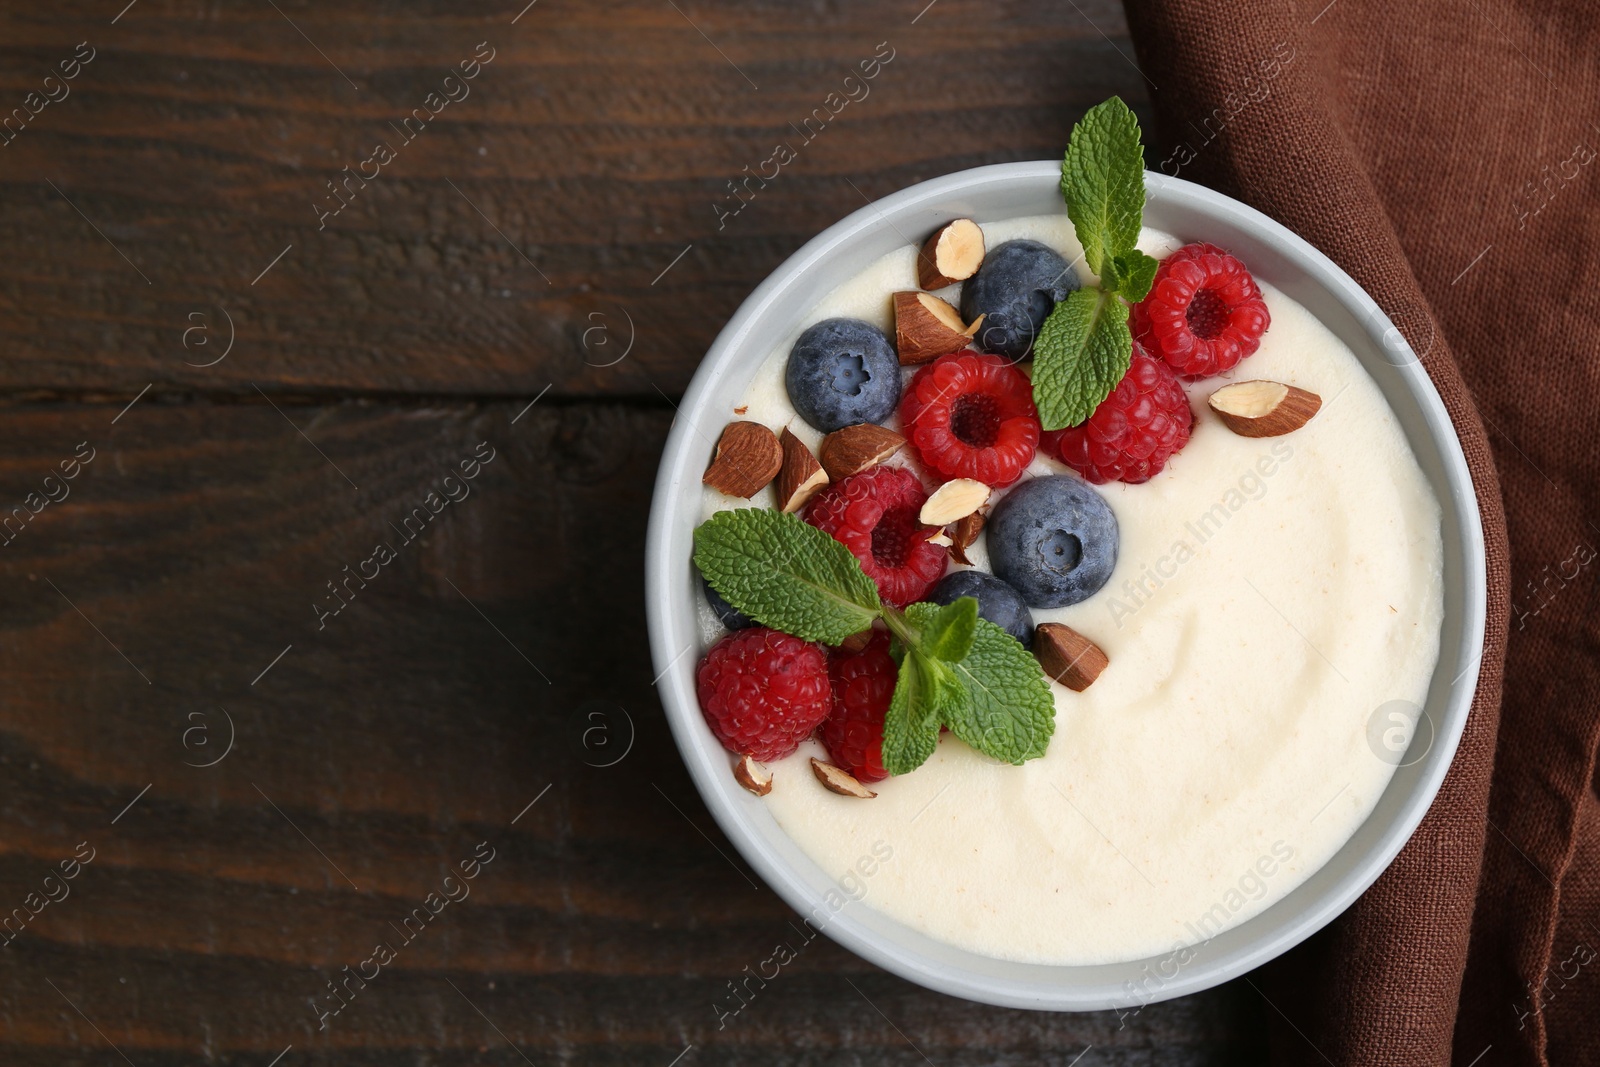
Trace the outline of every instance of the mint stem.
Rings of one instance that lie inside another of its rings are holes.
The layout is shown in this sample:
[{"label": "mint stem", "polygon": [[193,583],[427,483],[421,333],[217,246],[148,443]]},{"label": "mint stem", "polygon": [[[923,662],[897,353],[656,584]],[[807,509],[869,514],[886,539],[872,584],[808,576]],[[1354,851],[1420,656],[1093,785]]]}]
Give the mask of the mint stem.
[{"label": "mint stem", "polygon": [[919,643],[920,631],[913,627],[902,611],[886,603],[881,606],[881,616],[892,633],[908,651],[916,648]]}]

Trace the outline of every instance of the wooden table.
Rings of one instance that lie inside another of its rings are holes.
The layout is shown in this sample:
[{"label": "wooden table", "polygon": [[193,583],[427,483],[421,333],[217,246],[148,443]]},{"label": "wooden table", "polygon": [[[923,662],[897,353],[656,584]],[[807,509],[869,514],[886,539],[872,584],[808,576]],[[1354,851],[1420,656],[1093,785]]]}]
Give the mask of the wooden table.
[{"label": "wooden table", "polygon": [[[530,5],[69,0],[0,14],[1,133],[0,590],[6,609],[0,652],[0,909],[12,910],[0,964],[0,1059],[9,1064],[913,1064],[1106,1063],[1249,1063],[1263,1058],[1265,1005],[1243,985],[1152,1007],[1129,1019],[995,1010],[919,990],[821,939],[721,1030],[712,1004],[786,932],[790,911],[748,874],[691,789],[655,699],[641,604],[643,537],[651,484],[675,400],[716,331],[749,290],[810,235],[877,196],[961,167],[1057,155],[1082,110],[1113,92],[1147,103],[1119,9],[1107,2],[708,3],[703,0],[544,0]],[[874,55],[892,57],[766,186],[730,191]]]}]

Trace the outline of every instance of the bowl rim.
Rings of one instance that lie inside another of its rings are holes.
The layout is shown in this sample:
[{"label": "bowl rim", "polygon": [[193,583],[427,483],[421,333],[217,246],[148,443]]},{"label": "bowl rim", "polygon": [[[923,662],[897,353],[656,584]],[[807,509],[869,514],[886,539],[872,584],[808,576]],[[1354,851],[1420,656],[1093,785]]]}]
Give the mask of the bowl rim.
[{"label": "bowl rim", "polygon": [[[1328,257],[1287,228],[1247,205],[1188,181],[1146,170],[1147,196],[1179,210],[1219,217],[1282,252],[1364,325],[1370,336],[1392,354],[1394,371],[1414,399],[1439,456],[1446,493],[1430,478],[1440,501],[1442,529],[1454,527],[1461,540],[1463,626],[1453,648],[1442,642],[1429,699],[1445,667],[1465,666],[1447,688],[1442,726],[1437,725],[1422,775],[1363,859],[1284,923],[1219,955],[1201,957],[1148,995],[1129,999],[1129,983],[1090,982],[1064,986],[985,973],[947,958],[968,956],[977,964],[989,958],[948,945],[939,958],[889,942],[850,907],[832,914],[820,929],[855,954],[922,987],[994,1006],[1073,1011],[1128,1007],[1198,992],[1246,973],[1307,939],[1349,907],[1391,864],[1433,803],[1461,739],[1475,692],[1487,621],[1486,559],[1476,491],[1457,433],[1421,359],[1374,300]],[[741,360],[752,358],[748,346],[753,328],[804,272],[822,269],[841,247],[903,215],[1008,182],[1059,182],[1059,160],[1038,160],[974,167],[915,184],[863,206],[817,234],[764,279],[741,304],[709,349],[687,387],[664,448],[651,504],[646,544],[645,608],[657,687],[673,736],[702,800],[732,844],[780,898],[802,915],[818,910],[818,894],[751,826],[747,794],[736,784],[720,746],[708,753],[686,648],[675,648],[669,634],[677,607],[670,596],[674,572],[689,564],[673,556],[673,520],[686,480],[698,491],[706,444],[698,426],[714,383]],[[1304,882],[1283,899],[1227,931],[1244,931],[1307,887]],[[1056,972],[1090,968],[1018,963],[1017,969]],[[1351,844],[1347,842],[1322,867],[1331,867]],[[887,924],[917,934],[885,916]]]}]

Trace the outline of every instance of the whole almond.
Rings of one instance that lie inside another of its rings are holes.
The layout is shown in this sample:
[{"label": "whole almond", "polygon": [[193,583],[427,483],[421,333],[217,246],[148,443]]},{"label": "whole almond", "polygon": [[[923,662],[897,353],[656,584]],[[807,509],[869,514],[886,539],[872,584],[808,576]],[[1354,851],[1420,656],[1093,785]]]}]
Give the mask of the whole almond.
[{"label": "whole almond", "polygon": [[804,506],[815,493],[829,482],[829,477],[808,447],[786,427],[779,438],[782,455],[782,464],[776,484],[778,507],[783,512],[794,513]]},{"label": "whole almond", "polygon": [[747,421],[736,421],[728,424],[717,443],[714,457],[703,478],[703,484],[728,495],[747,499],[772,482],[782,467],[783,453],[777,438],[767,426]]},{"label": "whole almond", "polygon": [[877,424],[864,423],[846,427],[829,434],[824,438],[819,451],[821,464],[832,481],[838,481],[883,462],[900,450],[906,442],[904,437]]},{"label": "whole almond", "polygon": [[1081,692],[1092,684],[1109,663],[1108,657],[1097,645],[1073,629],[1062,624],[1046,622],[1036,626],[1032,649],[1034,655],[1048,676],[1075,691]]},{"label": "whole almond", "polygon": [[1223,386],[1210,395],[1208,403],[1228,429],[1238,435],[1253,438],[1281,436],[1303,427],[1321,408],[1321,399],[1317,394],[1286,384],[1262,380],[1251,380]]}]

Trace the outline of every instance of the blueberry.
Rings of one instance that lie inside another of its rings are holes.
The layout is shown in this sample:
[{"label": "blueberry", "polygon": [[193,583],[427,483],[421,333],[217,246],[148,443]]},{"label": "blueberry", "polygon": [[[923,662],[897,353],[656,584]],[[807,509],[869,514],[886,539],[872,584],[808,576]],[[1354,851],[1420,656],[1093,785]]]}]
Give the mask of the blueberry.
[{"label": "blueberry", "polygon": [[985,529],[987,551],[995,575],[1012,585],[1029,605],[1038,608],[1062,607],[1082,602],[1106,585],[1117,560],[1119,537],[1118,522],[1101,495],[1077,477],[1058,475],[1034,478],[1013,489],[996,506]]},{"label": "blueberry", "polygon": [[979,615],[1003,629],[1026,647],[1031,647],[1034,625],[1030,610],[1019,593],[1003,580],[981,570],[960,570],[949,573],[936,584],[926,599],[941,605],[946,605],[961,597],[973,597],[979,604]]},{"label": "blueberry", "polygon": [[702,576],[701,582],[707,602],[713,613],[725,628],[730,631],[738,631],[755,625],[755,621],[731,606],[718,594]]},{"label": "blueberry", "polygon": [[977,336],[980,348],[1018,361],[1029,354],[1038,332],[1056,303],[1081,286],[1068,261],[1046,245],[1030,240],[1011,240],[988,251],[977,274],[964,284],[961,296],[961,315],[968,323],[981,314],[985,316]]},{"label": "blueberry", "polygon": [[832,317],[806,329],[792,348],[786,367],[785,380],[789,398],[798,413],[818,431],[829,432],[854,424],[882,422],[893,414],[900,400],[901,378],[898,356],[885,334],[867,322],[854,319]]}]

